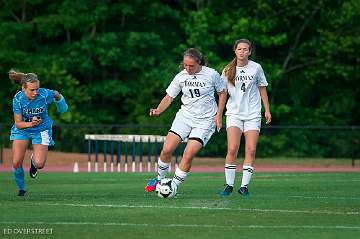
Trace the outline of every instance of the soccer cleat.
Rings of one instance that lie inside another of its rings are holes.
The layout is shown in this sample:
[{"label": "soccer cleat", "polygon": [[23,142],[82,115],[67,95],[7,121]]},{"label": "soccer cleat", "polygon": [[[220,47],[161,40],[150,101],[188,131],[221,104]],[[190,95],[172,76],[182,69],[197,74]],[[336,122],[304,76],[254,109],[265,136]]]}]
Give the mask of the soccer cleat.
[{"label": "soccer cleat", "polygon": [[37,176],[37,169],[35,165],[34,166],[33,157],[33,153],[30,158],[31,158],[31,164],[29,172],[31,178],[36,178]]},{"label": "soccer cleat", "polygon": [[19,196],[25,196],[26,191],[24,190],[19,190],[18,194],[16,195]]},{"label": "soccer cleat", "polygon": [[219,195],[224,196],[228,196],[232,193],[233,189],[233,186],[227,185],[227,183],[223,191],[219,193]]},{"label": "soccer cleat", "polygon": [[152,178],[154,179],[149,180],[146,186],[145,187],[145,192],[151,192],[155,190],[156,188],[157,183],[158,185],[158,179],[156,178]]},{"label": "soccer cleat", "polygon": [[247,187],[240,187],[238,191],[238,193],[245,197],[251,196],[250,195],[250,194]]}]

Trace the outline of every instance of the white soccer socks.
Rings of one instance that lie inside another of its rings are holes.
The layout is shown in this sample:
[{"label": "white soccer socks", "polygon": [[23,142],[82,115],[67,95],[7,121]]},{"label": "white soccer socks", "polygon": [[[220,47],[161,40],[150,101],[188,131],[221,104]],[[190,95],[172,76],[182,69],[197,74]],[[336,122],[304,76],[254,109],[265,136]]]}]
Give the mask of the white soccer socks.
[{"label": "white soccer socks", "polygon": [[158,158],[158,169],[157,167],[158,174],[157,178],[159,181],[164,178],[165,178],[166,174],[168,171],[170,163],[166,163],[160,160],[162,159]]},{"label": "white soccer socks", "polygon": [[177,168],[174,175],[172,180],[174,184],[178,187],[181,183],[183,183],[188,173],[183,171],[179,168]]},{"label": "white soccer socks", "polygon": [[225,164],[225,174],[226,184],[233,187],[234,185],[235,176],[236,170],[236,165],[229,164]]},{"label": "white soccer socks", "polygon": [[251,166],[244,165],[243,167],[243,171],[241,187],[247,187],[251,179],[251,177],[254,171],[254,168]]}]

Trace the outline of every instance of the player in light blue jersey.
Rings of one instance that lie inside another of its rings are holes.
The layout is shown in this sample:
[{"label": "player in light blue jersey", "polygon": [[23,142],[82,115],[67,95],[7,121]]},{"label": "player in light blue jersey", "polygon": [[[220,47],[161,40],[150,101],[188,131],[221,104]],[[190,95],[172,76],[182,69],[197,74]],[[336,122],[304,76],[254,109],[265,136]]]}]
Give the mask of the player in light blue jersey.
[{"label": "player in light blue jersey", "polygon": [[[190,170],[193,159],[198,151],[206,145],[216,128],[219,130],[222,126],[222,117],[225,104],[226,94],[226,87],[224,82],[217,71],[211,68],[207,67],[205,59],[197,49],[191,48],[185,51],[181,65],[181,70],[173,79],[166,91],[166,95],[155,109],[150,109],[150,116],[158,116],[167,109],[175,97],[181,92],[182,94],[181,100],[182,104],[181,108],[176,115],[170,130],[166,137],[158,162],[158,176],[148,182],[145,188],[146,192],[154,191],[158,182],[166,176],[171,160],[172,154],[181,142],[188,138],[188,141],[178,168],[176,170],[172,181],[172,185],[177,188],[185,179]],[[217,105],[215,98],[215,92],[220,97]]]},{"label": "player in light blue jersey", "polygon": [[24,73],[13,71],[9,71],[9,78],[22,87],[21,91],[17,92],[13,99],[14,124],[11,129],[10,140],[13,141],[12,149],[13,155],[13,171],[14,179],[19,189],[18,196],[24,196],[26,192],[25,188],[24,171],[22,166],[26,150],[31,139],[33,149],[33,153],[31,156],[31,164],[29,172],[31,178],[37,177],[37,170],[43,168],[47,159],[48,147],[54,144],[52,137],[52,128],[53,122],[48,113],[48,108],[52,102],[55,102],[57,109],[60,113],[66,112],[68,107],[63,96],[57,91],[41,88],[37,75],[33,73]]},{"label": "player in light blue jersey", "polygon": [[249,196],[248,186],[252,175],[254,171],[253,163],[255,158],[256,148],[261,125],[261,100],[265,109],[264,116],[268,125],[271,121],[271,116],[266,87],[268,84],[266,80],[264,72],[260,64],[248,59],[252,51],[252,45],[250,41],[246,39],[240,39],[235,42],[233,49],[236,57],[223,69],[222,77],[227,83],[227,88],[229,96],[226,106],[227,149],[227,153],[225,163],[225,172],[226,186],[220,195],[227,196],[232,193],[234,184],[236,169],[236,161],[240,143],[241,135],[244,134],[245,140],[245,157],[243,165],[243,174],[240,188],[238,189],[238,193],[243,196]]}]

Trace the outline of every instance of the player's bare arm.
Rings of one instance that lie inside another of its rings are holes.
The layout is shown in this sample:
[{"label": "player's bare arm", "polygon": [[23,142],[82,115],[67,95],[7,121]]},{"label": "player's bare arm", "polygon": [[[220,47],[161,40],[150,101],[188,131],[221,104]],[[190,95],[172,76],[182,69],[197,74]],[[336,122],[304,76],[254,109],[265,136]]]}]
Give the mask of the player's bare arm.
[{"label": "player's bare arm", "polygon": [[266,124],[270,124],[272,119],[269,106],[268,96],[267,94],[266,87],[262,86],[260,86],[259,89],[260,94],[263,104],[265,110],[265,114]]},{"label": "player's bare arm", "polygon": [[16,128],[21,129],[29,128],[32,127],[36,126],[42,122],[42,119],[40,118],[34,117],[31,122],[27,122],[23,121],[22,116],[23,115],[18,114],[14,114],[14,120]]},{"label": "player's bare arm", "polygon": [[167,94],[161,101],[157,107],[156,109],[150,109],[149,115],[152,116],[158,116],[169,107],[173,100],[174,99]]},{"label": "player's bare arm", "polygon": [[224,91],[218,92],[219,101],[218,104],[218,108],[217,112],[215,116],[215,121],[218,133],[222,127],[222,118],[225,105],[227,96],[226,90],[222,90]]}]

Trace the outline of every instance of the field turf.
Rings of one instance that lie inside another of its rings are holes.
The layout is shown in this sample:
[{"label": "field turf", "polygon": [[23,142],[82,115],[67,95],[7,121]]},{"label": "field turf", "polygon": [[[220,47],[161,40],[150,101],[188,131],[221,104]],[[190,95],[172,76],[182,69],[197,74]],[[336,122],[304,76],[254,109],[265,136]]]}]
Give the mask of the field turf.
[{"label": "field turf", "polygon": [[[186,239],[215,238],[287,239],[298,238],[334,239],[343,238],[360,238],[360,173],[256,173],[253,177],[250,189],[251,195],[248,199],[242,197],[235,191],[230,197],[222,197],[217,194],[223,187],[224,177],[222,173],[193,173],[189,175],[175,199],[160,199],[153,193],[144,193],[145,182],[154,174],[140,173],[77,173],[40,173],[35,180],[26,175],[27,195],[23,198],[16,196],[17,190],[10,173],[0,173],[0,238],[125,238],[130,239],[157,238],[182,238]],[[241,174],[237,174],[237,180],[236,189],[239,185]]]}]

